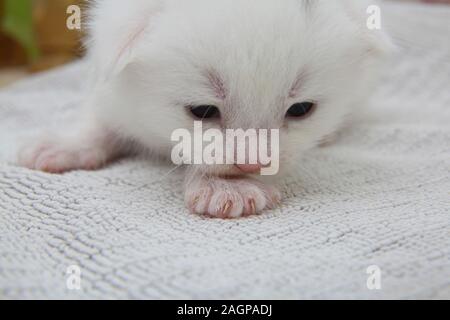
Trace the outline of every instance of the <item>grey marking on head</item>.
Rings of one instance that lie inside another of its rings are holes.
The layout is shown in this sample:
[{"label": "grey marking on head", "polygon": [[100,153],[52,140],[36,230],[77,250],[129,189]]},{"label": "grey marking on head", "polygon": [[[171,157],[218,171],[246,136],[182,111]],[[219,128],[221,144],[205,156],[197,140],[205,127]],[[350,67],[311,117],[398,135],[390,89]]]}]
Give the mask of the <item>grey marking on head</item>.
[{"label": "grey marking on head", "polygon": [[213,90],[215,95],[218,99],[225,100],[227,96],[227,91],[224,83],[222,79],[218,73],[213,70],[209,70],[206,72],[206,76]]},{"label": "grey marking on head", "polygon": [[289,98],[294,98],[298,95],[301,88],[306,78],[306,74],[303,72],[299,74],[293,84],[289,92]]}]

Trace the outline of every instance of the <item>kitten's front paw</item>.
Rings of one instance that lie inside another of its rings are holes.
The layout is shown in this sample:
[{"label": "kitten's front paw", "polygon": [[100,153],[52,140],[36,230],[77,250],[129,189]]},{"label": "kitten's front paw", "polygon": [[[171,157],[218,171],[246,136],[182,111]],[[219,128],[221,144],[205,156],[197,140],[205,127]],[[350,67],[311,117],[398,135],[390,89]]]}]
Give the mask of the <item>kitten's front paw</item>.
[{"label": "kitten's front paw", "polygon": [[105,164],[108,156],[106,152],[101,148],[96,148],[93,146],[87,146],[83,147],[70,144],[66,144],[62,141],[58,143],[50,141],[43,140],[38,143],[26,146],[20,151],[18,159],[19,165],[26,167],[30,169],[42,171],[50,173],[61,173],[73,170],[93,170],[98,168]]},{"label": "kitten's front paw", "polygon": [[192,212],[197,214],[220,218],[235,218],[257,214],[266,209],[271,209],[275,207],[280,203],[281,195],[279,191],[274,187],[249,178],[233,178],[227,179],[215,177],[206,177],[194,180],[187,184],[186,189],[185,200],[188,207]]}]

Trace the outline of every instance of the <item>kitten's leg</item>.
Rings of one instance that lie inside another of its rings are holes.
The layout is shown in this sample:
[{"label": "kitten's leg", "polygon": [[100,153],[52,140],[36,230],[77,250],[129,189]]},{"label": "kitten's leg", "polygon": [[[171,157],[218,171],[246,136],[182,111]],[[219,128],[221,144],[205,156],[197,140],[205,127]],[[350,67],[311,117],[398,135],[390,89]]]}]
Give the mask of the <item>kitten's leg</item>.
[{"label": "kitten's leg", "polygon": [[257,214],[266,209],[272,209],[279,205],[281,198],[281,194],[275,187],[263,183],[257,180],[243,177],[237,178],[224,178],[211,176],[207,177],[198,174],[189,176],[186,183],[185,200],[187,206],[192,212],[197,214],[220,218],[234,218]]},{"label": "kitten's leg", "polygon": [[101,167],[114,158],[120,155],[121,151],[119,142],[116,136],[113,132],[91,120],[89,122],[81,124],[75,129],[68,132],[61,132],[55,135],[48,134],[37,139],[24,146],[19,153],[18,160],[19,164],[30,169],[38,170],[50,173],[60,173],[75,170],[93,170]]}]

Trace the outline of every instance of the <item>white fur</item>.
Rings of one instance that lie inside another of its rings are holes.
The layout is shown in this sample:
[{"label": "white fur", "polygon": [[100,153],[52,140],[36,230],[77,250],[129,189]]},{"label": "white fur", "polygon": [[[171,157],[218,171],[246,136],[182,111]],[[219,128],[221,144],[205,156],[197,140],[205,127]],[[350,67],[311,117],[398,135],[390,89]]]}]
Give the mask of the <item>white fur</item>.
[{"label": "white fur", "polygon": [[[143,147],[159,155],[169,155],[172,145],[170,138],[173,131],[180,128],[193,129],[193,120],[185,109],[191,105],[217,105],[223,117],[219,123],[206,123],[208,127],[281,129],[281,168],[285,171],[309,149],[339,129],[347,116],[363,101],[373,87],[374,79],[383,57],[390,47],[387,37],[379,31],[369,31],[366,26],[368,3],[360,0],[327,1],[285,0],[96,0],[91,10],[90,35],[87,45],[98,79],[92,96],[88,100],[85,113],[97,122],[97,136],[119,137],[126,141],[133,140]],[[232,217],[246,214],[241,205],[229,208],[230,197],[211,197],[205,200],[217,203],[203,205],[203,211],[191,207],[196,202],[205,175],[235,174],[235,167],[193,167],[188,170],[188,190],[186,201],[195,212],[224,217],[223,211],[233,212]],[[212,177],[209,184],[222,185],[220,192],[230,195],[229,190],[240,190],[244,201],[254,201],[245,194],[255,194],[255,188],[269,199],[267,188],[246,178],[225,179]],[[285,113],[292,104],[309,100],[317,101],[318,107],[312,116],[304,120],[286,120]],[[221,99],[207,76],[212,74],[221,79],[227,98]],[[257,212],[273,204],[256,200]],[[29,167],[54,171],[48,163],[44,166],[28,165]],[[73,169],[85,167],[73,164]],[[70,149],[77,149],[71,141]],[[41,153],[40,160],[45,162]]]}]

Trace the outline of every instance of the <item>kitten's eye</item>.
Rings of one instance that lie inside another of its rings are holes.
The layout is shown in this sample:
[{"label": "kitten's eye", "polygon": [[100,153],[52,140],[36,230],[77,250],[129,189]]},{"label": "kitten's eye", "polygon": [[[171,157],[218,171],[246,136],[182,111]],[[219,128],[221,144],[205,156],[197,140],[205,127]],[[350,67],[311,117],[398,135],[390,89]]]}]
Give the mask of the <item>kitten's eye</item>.
[{"label": "kitten's eye", "polygon": [[202,120],[205,119],[219,118],[220,117],[220,113],[219,109],[215,106],[211,105],[201,105],[203,106],[191,107],[190,108],[190,112],[197,118]]},{"label": "kitten's eye", "polygon": [[304,118],[311,114],[314,110],[316,105],[312,102],[304,102],[300,103],[297,103],[291,106],[289,110],[287,112],[287,117],[298,118]]}]

